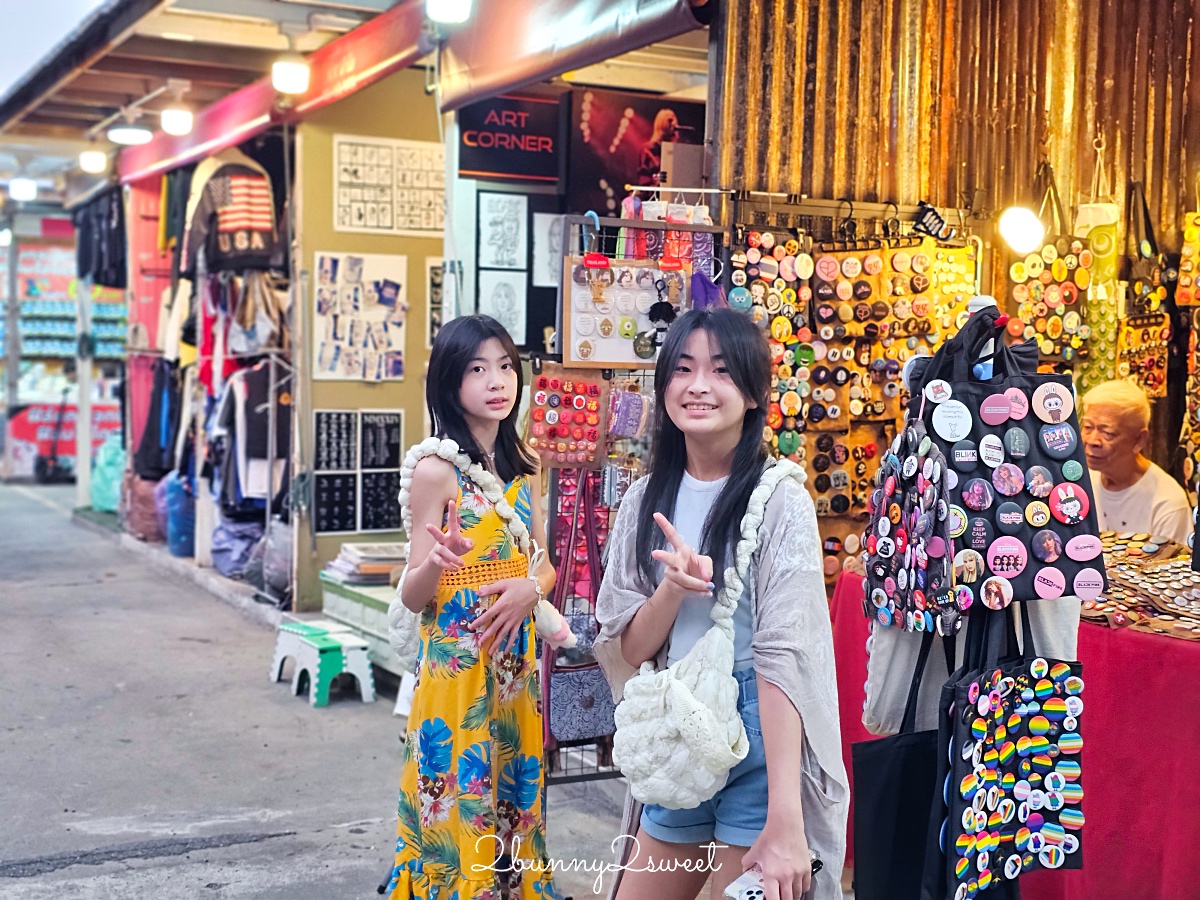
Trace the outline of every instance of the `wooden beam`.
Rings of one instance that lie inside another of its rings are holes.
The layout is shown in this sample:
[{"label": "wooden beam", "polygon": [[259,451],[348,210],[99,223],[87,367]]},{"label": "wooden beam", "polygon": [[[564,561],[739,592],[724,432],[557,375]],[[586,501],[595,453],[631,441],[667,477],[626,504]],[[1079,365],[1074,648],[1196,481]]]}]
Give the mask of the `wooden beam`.
[{"label": "wooden beam", "polygon": [[278,51],[226,46],[197,42],[192,43],[153,37],[133,35],[113,51],[110,55],[125,58],[201,64],[252,71],[259,75],[269,72],[272,63],[279,55]]},{"label": "wooden beam", "polygon": [[264,72],[222,67],[126,58],[113,54],[95,62],[91,67],[92,71],[153,78],[160,81],[171,78],[189,79],[193,82],[235,88],[240,87],[262,76]]}]

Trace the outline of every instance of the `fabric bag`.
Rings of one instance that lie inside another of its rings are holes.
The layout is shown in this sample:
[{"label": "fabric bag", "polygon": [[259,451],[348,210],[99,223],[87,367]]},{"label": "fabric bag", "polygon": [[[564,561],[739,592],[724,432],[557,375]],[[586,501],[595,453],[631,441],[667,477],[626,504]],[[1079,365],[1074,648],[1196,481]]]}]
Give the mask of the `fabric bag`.
[{"label": "fabric bag", "polygon": [[1104,138],[1097,138],[1094,144],[1097,155],[1089,201],[1078,206],[1073,230],[1074,234],[1087,241],[1092,255],[1091,284],[1084,322],[1088,330],[1089,352],[1076,369],[1076,384],[1081,393],[1104,381],[1115,378],[1116,340],[1118,309],[1119,230],[1121,222],[1120,207],[1115,201],[1104,160]]},{"label": "fabric bag", "polygon": [[[1178,272],[1169,266],[1156,241],[1151,215],[1145,198],[1144,187],[1141,182],[1132,182],[1126,210],[1126,255],[1123,261],[1122,277],[1127,283],[1124,309],[1119,312],[1125,317],[1158,312],[1166,306],[1169,298],[1169,289],[1177,280]],[[1130,252],[1128,245],[1131,239],[1134,245]]]},{"label": "fabric bag", "polygon": [[[1052,167],[1044,161],[1039,167],[1035,179],[1035,190],[1042,197],[1039,215],[1046,227],[1046,236],[1041,247],[1031,254],[1012,256],[1009,267],[1010,295],[1014,304],[1011,310],[1025,325],[1019,331],[1014,323],[1013,332],[1037,343],[1042,359],[1071,363],[1077,355],[1088,356],[1085,334],[1090,338],[1090,329],[1084,325],[1092,279],[1093,255],[1086,240],[1071,235]],[[1061,306],[1063,313],[1055,312]]]},{"label": "fabric bag", "polygon": [[733,676],[734,655],[732,618],[749,572],[767,502],[778,485],[788,477],[803,485],[805,471],[789,460],[770,460],[748,502],[736,549],[735,563],[726,569],[723,589],[718,593],[712,611],[713,625],[683,658],[662,671],[655,671],[653,661],[647,661],[624,686],[624,698],[617,708],[613,759],[625,775],[634,799],[672,809],[691,809],[713,796],[725,785],[730,769],[745,757],[750,746],[737,707],[739,688]]},{"label": "fabric bag", "polygon": [[546,741],[548,748],[555,743],[594,740],[612,735],[616,728],[614,718],[615,706],[606,680],[591,650],[598,630],[593,601],[579,596],[575,590],[578,563],[575,551],[581,516],[587,548],[587,571],[593,599],[599,592],[601,560],[594,506],[594,489],[588,482],[588,474],[580,472],[580,484],[574,509],[566,559],[561,560],[555,589],[554,606],[571,623],[571,631],[582,638],[575,647],[543,651],[543,682]]},{"label": "fabric bag", "polygon": [[[1027,374],[1018,355],[999,340],[1007,318],[991,307],[975,313],[956,338],[939,349],[913,389],[909,412],[921,417],[949,460],[950,534],[955,548],[954,567],[958,607],[967,609],[978,600],[996,610],[1014,599],[1053,599],[1067,595],[1094,600],[1106,586],[1097,517],[1079,429],[1070,375]],[[994,349],[989,365],[973,364],[990,341]]]},{"label": "fabric bag", "polygon": [[[1001,611],[977,610],[986,627],[983,669],[970,673],[955,685],[950,776],[945,788],[948,812],[944,843],[950,897],[967,896],[988,889],[994,881],[1015,882],[1022,873],[1038,868],[1081,868],[1082,860],[1080,832],[1085,821],[1078,805],[1082,801],[1079,723],[1083,711],[1081,664],[1037,657],[1027,613],[1022,609],[1022,650],[1013,648],[1012,607]],[[1008,658],[1000,660],[1004,644]],[[1002,637],[1007,625],[1010,639]]]},{"label": "fabric bag", "polygon": [[889,448],[876,475],[876,489],[868,500],[869,523],[862,542],[867,551],[865,560],[864,613],[884,627],[891,626],[910,631],[952,634],[957,630],[959,614],[953,595],[948,524],[949,503],[944,478],[948,464],[944,454],[926,433],[924,422],[918,417],[909,417]]},{"label": "fabric bag", "polygon": [[[920,894],[928,837],[927,830],[938,774],[938,730],[915,732],[917,696],[934,639],[933,630],[922,634],[921,648],[910,684],[903,722],[898,735],[852,744],[855,797],[854,841],[855,849],[854,887],[856,900],[917,900]],[[953,644],[946,644],[948,663],[952,665]]]}]

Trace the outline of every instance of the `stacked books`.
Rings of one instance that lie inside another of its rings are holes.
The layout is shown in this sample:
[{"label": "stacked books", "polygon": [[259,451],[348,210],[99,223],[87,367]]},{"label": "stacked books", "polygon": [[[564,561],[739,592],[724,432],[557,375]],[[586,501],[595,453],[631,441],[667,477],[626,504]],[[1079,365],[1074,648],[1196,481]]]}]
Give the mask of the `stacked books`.
[{"label": "stacked books", "polygon": [[346,543],[342,545],[339,556],[327,564],[324,572],[339,583],[355,585],[389,585],[391,570],[406,563],[408,544],[401,542],[391,543]]}]

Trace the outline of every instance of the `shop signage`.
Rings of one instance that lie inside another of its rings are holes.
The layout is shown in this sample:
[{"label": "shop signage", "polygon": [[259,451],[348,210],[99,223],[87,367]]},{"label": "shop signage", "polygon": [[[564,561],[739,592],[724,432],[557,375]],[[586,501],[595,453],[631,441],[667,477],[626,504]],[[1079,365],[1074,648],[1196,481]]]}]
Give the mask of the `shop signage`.
[{"label": "shop signage", "polygon": [[[17,408],[8,423],[8,439],[11,443],[11,469],[9,474],[15,477],[33,477],[37,455],[49,455],[54,444],[54,432],[59,430],[56,454],[69,466],[73,465],[76,451],[76,434],[77,407],[71,403],[62,410],[62,426],[58,429],[60,407],[59,403],[31,403]],[[116,403],[93,403],[91,433],[93,454],[110,434],[119,432],[121,425],[120,409]]]},{"label": "shop signage", "polygon": [[464,177],[549,182],[558,182],[560,169],[560,104],[556,99],[509,96],[505,95],[465,107],[458,112],[459,140],[459,174]]}]

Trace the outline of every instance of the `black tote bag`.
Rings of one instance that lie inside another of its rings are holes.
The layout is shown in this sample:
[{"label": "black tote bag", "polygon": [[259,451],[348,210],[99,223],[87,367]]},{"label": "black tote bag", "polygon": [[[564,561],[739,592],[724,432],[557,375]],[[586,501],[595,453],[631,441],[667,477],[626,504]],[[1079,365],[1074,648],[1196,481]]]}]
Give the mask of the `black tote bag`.
[{"label": "black tote bag", "polygon": [[[1002,343],[1004,317],[993,307],[976,312],[954,340],[946,343],[921,373],[921,385],[913,384],[909,412],[922,418],[949,461],[951,518],[959,527],[950,531],[954,542],[956,583],[972,593],[960,606],[982,601],[997,609],[1014,599],[1051,599],[1074,595],[1093,600],[1106,586],[1092,486],[1084,454],[1070,376],[1029,372],[1030,356]],[[980,379],[976,363],[989,340],[995,341],[992,356],[984,362]]]},{"label": "black tote bag", "polygon": [[855,848],[855,895],[858,900],[919,900],[926,852],[927,827],[937,774],[938,732],[934,730],[915,732],[917,694],[935,635],[929,630],[923,634],[921,648],[912,679],[900,732],[893,736],[852,744],[855,796],[854,844]]}]

